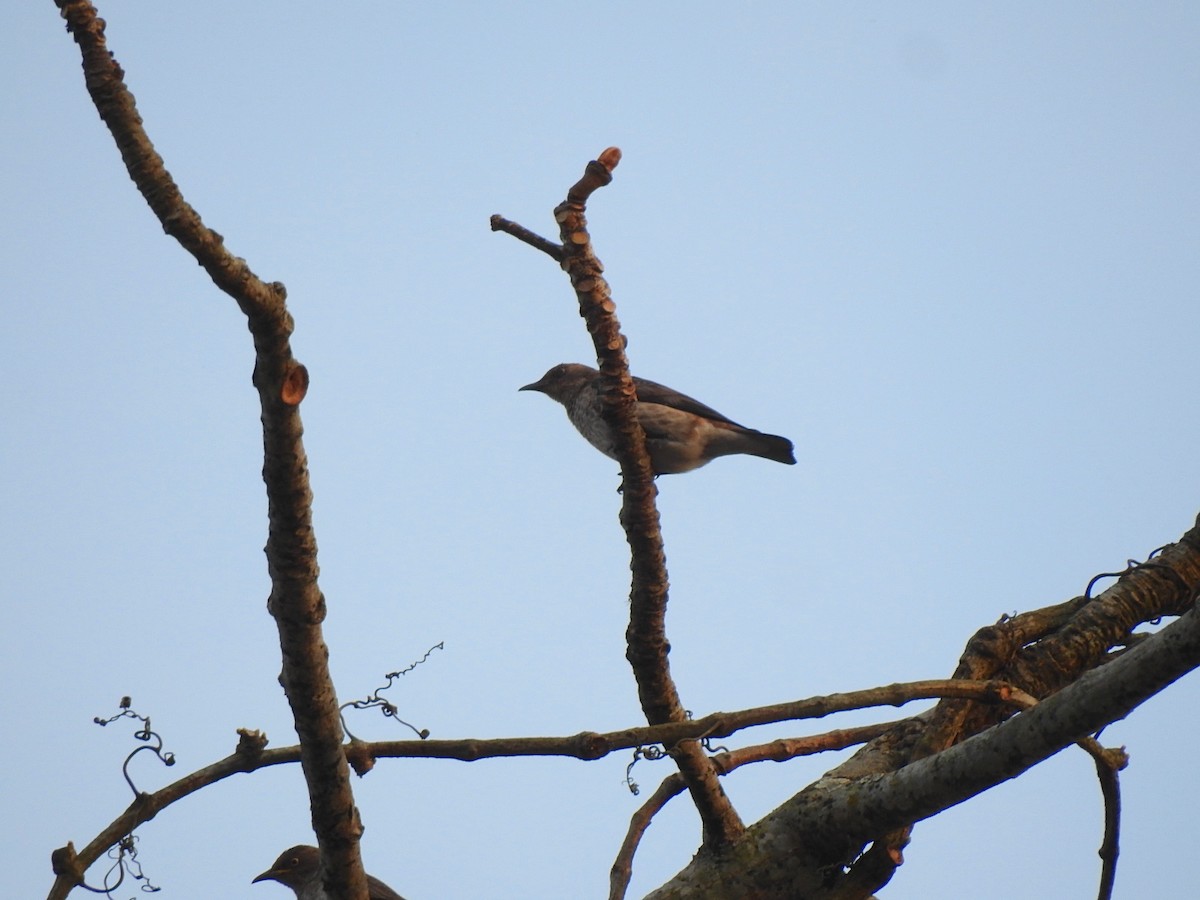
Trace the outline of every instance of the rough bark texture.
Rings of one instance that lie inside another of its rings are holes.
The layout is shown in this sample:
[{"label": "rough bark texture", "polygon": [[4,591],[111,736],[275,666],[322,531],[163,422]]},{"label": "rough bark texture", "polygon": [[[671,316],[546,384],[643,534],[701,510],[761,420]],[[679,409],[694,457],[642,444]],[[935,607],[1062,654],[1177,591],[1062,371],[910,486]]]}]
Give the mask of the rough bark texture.
[{"label": "rough bark texture", "polygon": [[[1044,699],[1016,717],[1010,707],[951,698],[924,716],[904,722],[749,828],[745,836],[721,856],[702,854],[664,886],[648,895],[655,900],[719,898],[834,900],[867,897],[889,878],[900,857],[863,878],[856,862],[870,842],[906,835],[908,827],[1012,777],[1120,718],[1200,664],[1200,614],[1193,607],[1200,584],[1200,530],[1194,528],[1152,560],[1126,572],[1114,586],[1095,599],[1082,598],[1012,618],[981,630],[970,642],[955,676],[1000,678]],[[1132,637],[1131,629],[1167,615],[1183,616],[1153,635]]]},{"label": "rough bark texture", "polygon": [[[269,529],[266,552],[272,587],[268,607],[278,626],[283,662],[280,679],[292,708],[301,744],[301,761],[308,784],[314,827],[325,854],[329,881],[343,897],[366,900],[367,888],[356,845],[361,829],[349,782],[349,770],[342,747],[343,738],[321,625],[327,609],[317,584],[316,545],[311,516],[311,495],[298,406],[307,388],[307,373],[292,355],[289,340],[293,327],[283,284],[262,282],[243,260],[226,251],[220,234],[205,226],[197,212],[187,204],[145,131],[121,69],[105,44],[104,24],[89,1],[57,0],[57,5],[81,51],[86,86],[101,117],[111,131],[128,172],[166,232],[192,254],[220,289],[233,298],[247,318],[255,349],[254,382],[260,397],[264,444],[263,476],[268,496]],[[63,896],[104,849],[91,842],[60,877],[51,896]]]},{"label": "rough bark texture", "polygon": [[[669,671],[665,618],[668,593],[668,583],[652,467],[643,432],[635,413],[636,391],[624,351],[626,345],[600,261],[593,252],[584,213],[587,200],[596,189],[609,183],[621,152],[610,147],[588,165],[583,177],[568,192],[567,199],[555,209],[563,246],[562,266],[569,276],[593,341],[603,379],[604,415],[613,431],[616,456],[621,461],[623,502],[620,516],[631,550],[631,613],[627,636],[627,657],[633,669],[643,710],[650,725],[684,721],[687,715]],[[678,766],[701,817],[706,850],[723,846],[741,836],[745,827],[721,786],[716,769],[699,742],[689,740],[667,747]]]}]

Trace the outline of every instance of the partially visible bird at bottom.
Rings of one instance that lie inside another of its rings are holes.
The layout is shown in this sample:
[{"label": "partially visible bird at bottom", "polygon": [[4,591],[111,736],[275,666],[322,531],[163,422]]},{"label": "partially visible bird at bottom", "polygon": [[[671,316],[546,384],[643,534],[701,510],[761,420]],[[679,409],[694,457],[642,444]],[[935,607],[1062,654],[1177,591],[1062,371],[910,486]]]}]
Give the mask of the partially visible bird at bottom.
[{"label": "partially visible bird at bottom", "polygon": [[[320,854],[318,848],[310,845],[298,845],[283,852],[268,870],[252,879],[252,883],[269,880],[274,880],[292,889],[298,900],[328,900],[320,879]],[[369,900],[405,900],[399,894],[371,875],[367,875]]]},{"label": "partially visible bird at bottom", "polygon": [[[747,454],[790,465],[796,464],[792,442],[787,438],[744,427],[713,409],[673,389],[647,379],[633,377],[637,395],[636,415],[646,435],[646,443],[655,475],[682,473],[698,468],[720,456]],[[541,379],[518,389],[542,392],[565,407],[569,420],[586,440],[607,456],[616,460],[612,432],[601,413],[600,373],[592,367],[575,363],[563,363],[552,367]]]}]

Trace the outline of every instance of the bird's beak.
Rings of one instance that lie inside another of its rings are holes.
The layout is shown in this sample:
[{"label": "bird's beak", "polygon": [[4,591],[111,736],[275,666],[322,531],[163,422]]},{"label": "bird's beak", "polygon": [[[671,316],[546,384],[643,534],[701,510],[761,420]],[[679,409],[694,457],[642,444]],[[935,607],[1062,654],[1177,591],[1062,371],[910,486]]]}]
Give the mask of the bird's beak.
[{"label": "bird's beak", "polygon": [[518,389],[520,391],[535,391],[544,392],[545,388],[543,383],[545,379],[543,378],[533,383],[523,386]]},{"label": "bird's beak", "polygon": [[274,880],[274,869],[269,869],[252,879],[252,884],[267,880]]}]

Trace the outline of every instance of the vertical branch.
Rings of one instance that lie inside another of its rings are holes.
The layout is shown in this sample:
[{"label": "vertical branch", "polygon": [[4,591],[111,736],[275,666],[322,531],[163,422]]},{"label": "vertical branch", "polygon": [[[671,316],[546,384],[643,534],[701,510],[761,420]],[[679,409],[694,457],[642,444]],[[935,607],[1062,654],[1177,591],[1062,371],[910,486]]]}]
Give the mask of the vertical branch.
[{"label": "vertical branch", "polygon": [[[586,201],[595,190],[610,183],[621,154],[614,146],[589,163],[582,178],[568,192],[566,200],[553,211],[559,225],[563,251],[561,263],[577,293],[580,311],[593,340],[602,376],[603,414],[614,435],[615,452],[622,465],[622,522],[631,550],[631,613],[627,636],[627,656],[637,681],[640,701],[650,725],[681,721],[687,717],[670,673],[665,625],[668,582],[653,474],[643,432],[635,414],[636,394],[613,301],[600,262],[593,251],[585,217]],[[685,741],[670,749],[703,820],[705,847],[713,848],[732,842],[744,832],[744,826],[720,784],[716,770],[697,741]]]},{"label": "vertical branch", "polygon": [[[268,495],[269,529],[266,552],[272,586],[268,607],[278,626],[282,655],[281,682],[291,704],[301,744],[301,759],[309,789],[314,828],[324,852],[329,887],[341,896],[365,899],[368,891],[357,848],[361,827],[350,786],[342,733],[321,625],[327,610],[317,583],[316,545],[311,516],[312,499],[298,407],[308,387],[307,371],[292,356],[289,340],[294,324],[285,304],[286,293],[282,284],[261,282],[244,261],[225,250],[221,236],[204,225],[196,211],[186,203],[146,133],[120,66],[106,47],[103,21],[87,0],[55,0],[81,50],[86,86],[100,115],[112,134],[129,174],[166,231],[197,259],[219,288],[234,298],[248,319],[255,349],[254,383],[260,397],[264,445],[263,476]],[[80,872],[95,860],[79,858]]]}]

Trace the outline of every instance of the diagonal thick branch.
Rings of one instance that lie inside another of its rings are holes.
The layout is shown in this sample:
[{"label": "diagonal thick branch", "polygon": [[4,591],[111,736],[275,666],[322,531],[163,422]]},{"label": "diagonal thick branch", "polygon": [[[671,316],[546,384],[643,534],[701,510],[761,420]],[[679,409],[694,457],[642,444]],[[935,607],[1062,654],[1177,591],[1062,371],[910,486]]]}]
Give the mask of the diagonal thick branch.
[{"label": "diagonal thick branch", "polygon": [[[1200,666],[1200,616],[1194,606],[1200,583],[1200,525],[1154,557],[1154,566],[1135,566],[1099,598],[1081,598],[1002,621],[979,632],[969,644],[957,674],[992,672],[1019,691],[1050,687],[1050,694],[1017,716],[997,704],[981,704],[954,699],[942,701],[936,711],[905,721],[753,825],[735,848],[720,861],[699,856],[651,897],[713,897],[715,886],[736,896],[750,877],[762,897],[806,896],[810,900],[867,896],[871,891],[845,893],[848,878],[833,877],[871,842],[895,833],[1015,776],[1067,746],[1118,719],[1186,673]],[[1104,848],[1106,889],[1111,890],[1116,828],[1109,822]],[[1182,618],[1152,634],[1130,634],[1135,625],[1182,613]],[[766,853],[788,861],[765,880],[756,862]],[[1098,638],[1087,638],[1076,625],[1082,616]],[[1116,813],[1106,783],[1106,814]],[[1104,643],[1126,649],[1103,653]],[[1116,766],[1118,751],[1104,751]]]},{"label": "diagonal thick branch", "polygon": [[849,790],[827,779],[808,789],[822,796],[822,803],[798,802],[808,790],[771,815],[791,816],[799,832],[810,835],[806,853],[821,853],[820,843],[810,838],[822,833],[867,834],[876,829],[888,829],[930,817],[1019,774],[1052,755],[1129,714],[1144,701],[1200,665],[1200,613],[1193,610],[1123,656],[1087,674],[1049,698],[1008,721],[960,743],[935,756],[921,759],[890,774],[865,778]]},{"label": "diagonal thick branch", "polygon": [[312,500],[298,406],[307,388],[307,373],[292,355],[289,341],[293,326],[282,283],[263,283],[243,260],[225,250],[222,237],[207,226],[184,199],[146,133],[134,99],[124,83],[124,72],[106,47],[105,24],[89,1],[55,0],[81,52],[86,86],[100,115],[111,132],[130,176],[165,230],[197,260],[220,289],[233,298],[247,317],[255,348],[254,382],[260,397],[264,444],[263,476],[268,495],[269,529],[266,552],[272,586],[268,607],[278,626],[282,655],[281,682],[291,704],[301,744],[301,760],[309,787],[314,829],[325,854],[328,883],[342,896],[366,900],[367,890],[356,843],[361,830],[351,790],[336,699],[328,668],[328,652],[320,629],[327,609],[317,583],[316,546],[311,515]]}]

